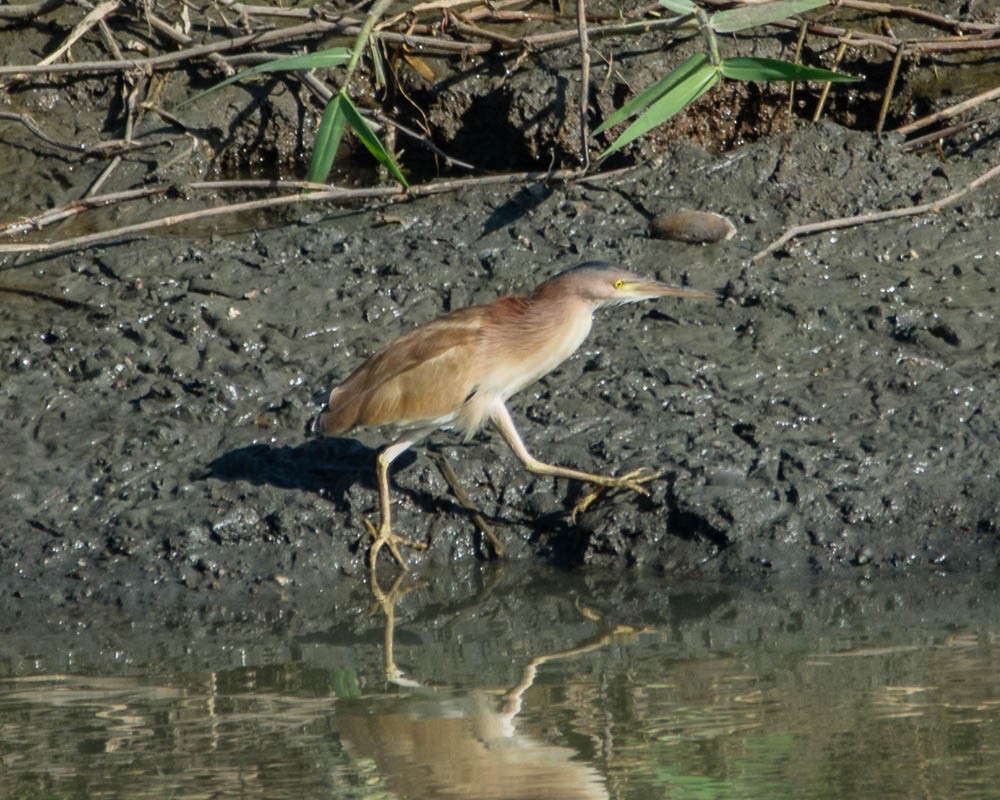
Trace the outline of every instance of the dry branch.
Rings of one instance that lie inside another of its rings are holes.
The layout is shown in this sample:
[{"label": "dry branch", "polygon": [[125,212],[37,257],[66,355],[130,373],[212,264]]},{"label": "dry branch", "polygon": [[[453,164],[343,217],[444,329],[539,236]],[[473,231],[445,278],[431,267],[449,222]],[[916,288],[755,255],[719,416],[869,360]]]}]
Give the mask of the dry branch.
[{"label": "dry branch", "polygon": [[963,33],[990,33],[1000,30],[1000,25],[989,23],[967,22],[954,19],[921,9],[885,3],[871,2],[864,0],[830,0],[831,5],[868,11],[888,16],[896,16],[907,17],[929,25]]},{"label": "dry branch", "polygon": [[969,192],[981,186],[1000,174],[1000,164],[988,170],[961,188],[944,197],[932,202],[880,212],[874,212],[791,227],[779,238],[752,257],[751,261],[756,262],[781,248],[790,241],[798,237],[828,231],[928,213],[937,212],[954,203]]},{"label": "dry branch", "polygon": [[590,164],[589,147],[589,89],[590,67],[590,48],[585,6],[585,0],[577,0],[577,22],[579,43],[581,52],[581,82],[579,106],[579,122],[581,145],[581,159],[584,169],[589,169]]},{"label": "dry branch", "polygon": [[995,100],[1000,100],[1000,86],[982,93],[957,104],[941,110],[897,128],[894,132],[905,135],[938,122],[946,120],[980,105]]},{"label": "dry branch", "polygon": [[0,5],[0,19],[21,20],[31,20],[43,15],[63,5],[67,0],[39,0],[39,2],[30,4],[16,5]]},{"label": "dry branch", "polygon": [[[10,244],[0,244],[0,254],[50,253],[69,251],[161,230],[189,222],[271,208],[320,202],[347,204],[368,200],[380,200],[392,202],[452,192],[468,187],[531,182],[565,182],[579,180],[593,182],[623,174],[631,168],[626,168],[589,176],[579,169],[542,172],[524,172],[440,181],[411,187],[407,194],[396,187],[377,187],[362,189],[346,189],[333,186],[294,181],[251,181],[191,182],[179,190],[204,191],[238,188],[298,188],[307,190],[291,194],[230,204],[162,217],[91,234],[59,240]],[[97,205],[102,198],[95,197],[85,201]],[[0,226],[1,232],[11,226]]]}]

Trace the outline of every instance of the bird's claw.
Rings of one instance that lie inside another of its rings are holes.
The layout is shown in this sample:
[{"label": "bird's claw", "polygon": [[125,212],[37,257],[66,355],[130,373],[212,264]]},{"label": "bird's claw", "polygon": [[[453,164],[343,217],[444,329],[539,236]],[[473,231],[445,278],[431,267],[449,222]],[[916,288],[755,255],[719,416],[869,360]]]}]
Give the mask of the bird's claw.
[{"label": "bird's claw", "polygon": [[404,572],[409,569],[397,546],[401,545],[413,549],[424,550],[428,548],[428,543],[404,538],[392,532],[391,528],[387,526],[376,527],[369,519],[364,518],[365,525],[373,540],[369,553],[369,569],[374,573],[376,566],[379,551],[383,546],[387,546],[392,556]]},{"label": "bird's claw", "polygon": [[582,513],[606,490],[612,488],[623,488],[628,489],[644,496],[649,496],[649,491],[642,485],[663,476],[664,470],[651,470],[647,467],[639,467],[620,476],[610,477],[602,477],[602,482],[598,484],[573,507],[570,514],[571,523],[575,523],[578,516]]}]

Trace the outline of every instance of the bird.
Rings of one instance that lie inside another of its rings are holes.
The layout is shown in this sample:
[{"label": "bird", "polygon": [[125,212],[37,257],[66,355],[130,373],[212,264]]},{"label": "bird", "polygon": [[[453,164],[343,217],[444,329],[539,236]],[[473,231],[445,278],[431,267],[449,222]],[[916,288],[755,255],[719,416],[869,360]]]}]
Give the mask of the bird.
[{"label": "bird", "polygon": [[326,408],[318,417],[317,428],[324,435],[341,435],[362,427],[390,428],[394,436],[376,457],[376,479],[379,497],[379,526],[365,520],[373,540],[367,557],[373,577],[380,549],[386,546],[403,571],[408,568],[398,546],[421,548],[426,545],[401,537],[392,530],[388,473],[393,462],[403,453],[438,429],[453,430],[469,440],[490,420],[521,463],[531,473],[580,481],[597,487],[573,511],[585,507],[604,488],[625,488],[647,495],[643,485],[661,475],[644,467],[617,476],[596,474],[542,462],[529,453],[506,404],[509,398],[557,367],[577,350],[591,330],[594,312],[599,308],[665,297],[712,299],[717,293],[672,285],[643,277],[622,266],[603,261],[589,261],[561,272],[540,283],[530,294],[503,296],[492,302],[454,310],[404,333],[371,356],[331,391]]}]

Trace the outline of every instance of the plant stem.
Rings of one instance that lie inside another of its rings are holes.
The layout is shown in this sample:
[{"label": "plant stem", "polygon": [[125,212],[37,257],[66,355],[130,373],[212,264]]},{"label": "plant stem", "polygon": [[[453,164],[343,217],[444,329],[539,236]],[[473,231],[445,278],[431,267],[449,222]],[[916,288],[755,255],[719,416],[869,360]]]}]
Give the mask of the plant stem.
[{"label": "plant stem", "polygon": [[708,15],[704,9],[699,6],[695,10],[695,14],[701,31],[706,41],[709,51],[709,57],[712,65],[718,69],[721,63],[717,41],[714,30],[712,29]]},{"label": "plant stem", "polygon": [[392,0],[375,0],[356,38],[346,70],[342,88],[347,87],[363,51],[368,41],[375,24]]}]

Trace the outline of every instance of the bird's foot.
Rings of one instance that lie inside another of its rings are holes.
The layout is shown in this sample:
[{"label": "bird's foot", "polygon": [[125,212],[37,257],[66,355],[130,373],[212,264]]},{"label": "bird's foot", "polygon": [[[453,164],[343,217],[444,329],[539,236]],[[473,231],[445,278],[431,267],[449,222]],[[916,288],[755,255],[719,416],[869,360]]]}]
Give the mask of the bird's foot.
[{"label": "bird's foot", "polygon": [[625,488],[645,496],[649,495],[648,490],[642,485],[663,476],[664,470],[651,471],[648,467],[641,467],[620,476],[593,476],[597,485],[574,506],[570,514],[570,521],[574,524],[579,514],[583,513],[606,489]]},{"label": "bird's foot", "polygon": [[429,545],[425,542],[407,539],[392,532],[391,527],[383,524],[377,529],[371,521],[365,518],[364,522],[373,540],[369,553],[369,567],[374,576],[379,551],[384,546],[388,547],[390,552],[403,571],[408,571],[408,566],[399,551],[399,546],[404,546],[412,549],[425,550]]}]

